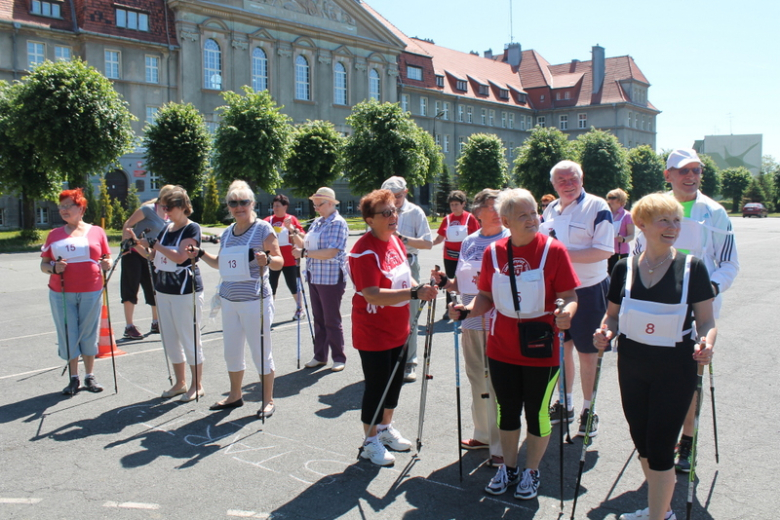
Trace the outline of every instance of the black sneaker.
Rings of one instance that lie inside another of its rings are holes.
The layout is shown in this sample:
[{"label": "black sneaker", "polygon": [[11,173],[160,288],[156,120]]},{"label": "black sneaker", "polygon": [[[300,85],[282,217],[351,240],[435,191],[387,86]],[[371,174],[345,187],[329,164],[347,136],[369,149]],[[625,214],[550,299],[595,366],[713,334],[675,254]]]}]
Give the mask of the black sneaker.
[{"label": "black sneaker", "polygon": [[151,323],[151,327],[149,333],[150,334],[158,334],[160,333],[159,324],[156,320]]},{"label": "black sneaker", "polygon": [[124,334],[124,338],[130,340],[139,340],[144,338],[143,334],[141,334],[139,330],[133,325],[128,325],[125,329]]},{"label": "black sneaker", "polygon": [[516,484],[519,480],[520,476],[517,468],[513,471],[508,469],[503,463],[498,469],[496,475],[491,480],[488,485],[484,488],[487,493],[494,495],[499,495],[505,493],[510,486]]},{"label": "black sneaker", "polygon": [[86,376],[84,384],[85,389],[91,392],[96,393],[102,392],[104,389],[104,387],[96,382],[95,376]]},{"label": "black sneaker", "polygon": [[678,472],[689,473],[691,468],[691,461],[692,441],[681,439],[679,443],[677,444],[676,449],[675,470]]},{"label": "black sneaker", "polygon": [[[578,435],[584,437],[586,433],[589,411],[589,409],[585,409],[580,415],[579,422],[580,423]],[[598,415],[594,413],[592,419],[588,436],[590,438],[596,437],[598,433],[599,421]]]},{"label": "black sneaker", "polygon": [[64,395],[68,395],[72,396],[79,392],[80,386],[80,381],[78,377],[71,377],[68,386],[63,389],[62,394]]},{"label": "black sneaker", "polygon": [[[559,424],[561,421],[561,413],[563,406],[561,402],[557,401],[549,408],[550,422],[553,425]],[[572,407],[568,412],[565,417],[570,425],[574,419],[574,411]]]},{"label": "black sneaker", "polygon": [[519,483],[514,494],[514,498],[522,500],[529,500],[534,498],[537,496],[540,483],[540,474],[538,470],[525,469],[523,472]]}]

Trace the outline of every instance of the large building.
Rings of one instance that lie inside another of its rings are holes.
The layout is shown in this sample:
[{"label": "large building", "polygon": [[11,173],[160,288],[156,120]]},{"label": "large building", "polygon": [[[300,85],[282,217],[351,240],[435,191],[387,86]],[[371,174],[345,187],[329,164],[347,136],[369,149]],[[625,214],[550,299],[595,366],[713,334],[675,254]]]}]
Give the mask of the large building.
[{"label": "large building", "polygon": [[[461,148],[471,134],[481,132],[496,133],[504,141],[509,162],[534,125],[554,125],[574,136],[593,126],[613,132],[625,146],[655,145],[655,117],[659,112],[648,100],[649,83],[630,56],[606,58],[604,49],[595,45],[592,60],[550,65],[535,50],[522,51],[519,44],[509,44],[502,54],[486,52],[484,56],[447,49],[425,40],[409,38],[367,4],[358,0],[169,0],[120,0],[0,0],[0,80],[19,79],[41,61],[81,57],[111,79],[138,119],[133,128],[139,136],[161,105],[169,101],[192,103],[202,112],[212,130],[218,123],[223,91],[239,91],[243,85],[268,90],[295,123],[317,119],[329,120],[345,135],[351,131],[344,121],[355,104],[369,98],[400,103],[421,127],[433,134],[452,170]],[[155,196],[160,180],[145,168],[143,148],[122,158],[119,169],[106,173],[111,194],[123,198],[132,182],[143,201]],[[19,205],[15,197],[0,197],[0,229],[19,227]],[[358,197],[350,193],[345,183],[337,183],[342,213],[355,213]],[[50,226],[59,216],[43,202],[37,207],[39,225]],[[263,193],[258,213],[264,215],[271,196]],[[429,190],[418,193],[418,202],[427,207]],[[293,198],[293,209],[302,213],[305,201]]]}]

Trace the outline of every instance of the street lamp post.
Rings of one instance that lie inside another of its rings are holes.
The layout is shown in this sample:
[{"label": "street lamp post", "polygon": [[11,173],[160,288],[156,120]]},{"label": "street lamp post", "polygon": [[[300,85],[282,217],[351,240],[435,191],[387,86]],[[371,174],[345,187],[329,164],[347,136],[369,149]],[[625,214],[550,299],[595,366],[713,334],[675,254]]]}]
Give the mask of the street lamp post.
[{"label": "street lamp post", "polygon": [[[431,196],[431,205],[433,217],[433,222],[437,222],[437,212],[436,201],[437,197],[436,186],[438,175],[441,172],[437,172],[437,174],[434,178],[433,183],[433,188]],[[435,144],[436,142],[436,124],[438,119],[442,117],[445,113],[444,111],[440,111],[433,117],[433,134]]]}]

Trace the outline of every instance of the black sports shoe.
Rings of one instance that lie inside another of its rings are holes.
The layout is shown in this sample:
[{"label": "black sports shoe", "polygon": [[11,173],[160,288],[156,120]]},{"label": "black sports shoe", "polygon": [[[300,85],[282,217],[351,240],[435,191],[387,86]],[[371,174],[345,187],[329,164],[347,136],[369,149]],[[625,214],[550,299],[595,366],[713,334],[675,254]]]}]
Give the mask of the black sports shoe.
[{"label": "black sports shoe", "polygon": [[[579,428],[578,435],[584,437],[586,434],[589,411],[589,409],[585,409],[581,414],[579,420],[580,424]],[[590,438],[597,436],[599,427],[599,420],[598,415],[594,413],[592,419],[588,436]]]},{"label": "black sports shoe", "polygon": [[692,440],[681,439],[676,448],[675,470],[684,473],[689,473],[691,468],[691,462]]},{"label": "black sports shoe", "polygon": [[150,329],[149,334],[159,334],[160,332],[159,325],[158,321],[152,321]]},{"label": "black sports shoe", "polygon": [[104,387],[96,382],[95,376],[86,376],[84,384],[85,389],[91,392],[96,393],[102,392],[104,389]]},{"label": "black sports shoe", "polygon": [[[561,401],[557,401],[549,408],[550,422],[553,425],[559,424],[561,421],[561,411],[563,407],[562,403],[559,402]],[[574,419],[574,410],[572,407],[568,412],[565,417],[570,425]]]},{"label": "black sports shoe", "polygon": [[68,386],[63,389],[62,392],[63,395],[68,395],[72,396],[79,392],[80,388],[80,379],[77,377],[71,377]]}]

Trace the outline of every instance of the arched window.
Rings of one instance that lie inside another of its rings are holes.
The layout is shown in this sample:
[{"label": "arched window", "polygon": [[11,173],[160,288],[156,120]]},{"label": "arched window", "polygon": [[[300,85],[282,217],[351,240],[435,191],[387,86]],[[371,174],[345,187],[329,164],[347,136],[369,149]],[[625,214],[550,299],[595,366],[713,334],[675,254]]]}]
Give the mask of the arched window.
[{"label": "arched window", "polygon": [[381,101],[380,78],[379,72],[375,69],[371,69],[369,75],[369,98]]},{"label": "arched window", "polygon": [[221,51],[217,42],[212,39],[207,39],[204,45],[203,56],[204,86],[205,89],[221,90],[222,86],[222,70]]},{"label": "arched window", "polygon": [[310,70],[308,60],[303,56],[298,54],[295,64],[295,98],[299,100],[310,100]]},{"label": "arched window", "polygon": [[340,62],[336,62],[334,66],[334,104],[341,105],[347,105],[347,74],[344,65]]},{"label": "arched window", "polygon": [[267,56],[263,49],[259,47],[255,47],[252,54],[252,88],[256,91],[268,90],[268,67]]}]

